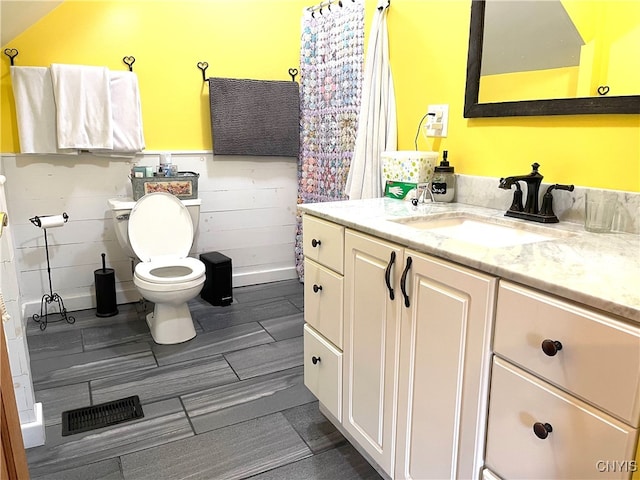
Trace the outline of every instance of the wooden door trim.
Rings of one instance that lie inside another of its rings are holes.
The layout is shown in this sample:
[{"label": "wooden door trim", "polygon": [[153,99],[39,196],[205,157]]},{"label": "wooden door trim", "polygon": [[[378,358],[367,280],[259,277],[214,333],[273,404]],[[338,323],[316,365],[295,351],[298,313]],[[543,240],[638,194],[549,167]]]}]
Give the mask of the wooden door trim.
[{"label": "wooden door trim", "polygon": [[1,429],[2,475],[10,480],[26,480],[30,479],[17,408],[14,388],[3,325],[0,325],[0,391]]}]

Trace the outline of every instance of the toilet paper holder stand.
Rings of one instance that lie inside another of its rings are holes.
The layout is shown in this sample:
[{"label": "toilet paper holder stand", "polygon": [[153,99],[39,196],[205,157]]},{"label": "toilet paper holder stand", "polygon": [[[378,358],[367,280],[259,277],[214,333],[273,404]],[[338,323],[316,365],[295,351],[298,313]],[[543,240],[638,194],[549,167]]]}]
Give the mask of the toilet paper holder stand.
[{"label": "toilet paper holder stand", "polygon": [[[29,219],[33,225],[44,230],[45,249],[46,253],[48,279],[49,285],[49,293],[45,293],[41,299],[40,314],[34,314],[32,317],[35,322],[39,324],[40,330],[44,331],[49,321],[49,306],[55,303],[58,307],[58,312],[53,312],[50,314],[59,313],[61,318],[55,321],[65,320],[69,324],[75,323],[75,318],[67,313],[62,297],[58,294],[53,292],[52,285],[47,233],[47,227],[43,225],[42,219],[50,216],[35,216]],[[68,213],[62,212],[63,224],[67,222],[69,218]]]}]

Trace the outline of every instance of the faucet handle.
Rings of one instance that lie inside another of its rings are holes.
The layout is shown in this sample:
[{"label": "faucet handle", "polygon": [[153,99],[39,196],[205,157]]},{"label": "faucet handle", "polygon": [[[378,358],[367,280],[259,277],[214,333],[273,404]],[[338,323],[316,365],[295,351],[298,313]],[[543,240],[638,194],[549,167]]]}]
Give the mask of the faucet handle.
[{"label": "faucet handle", "polygon": [[541,208],[539,214],[543,216],[557,219],[552,207],[553,199],[552,192],[554,189],[559,190],[574,191],[574,185],[569,185],[555,184],[548,187],[546,192],[543,196],[543,200]]},{"label": "faucet handle", "polygon": [[575,187],[573,186],[575,185],[570,185],[554,184],[556,185],[552,185],[547,189],[547,193],[550,193],[553,189],[560,190],[573,191]]},{"label": "faucet handle", "polygon": [[523,200],[523,194],[522,190],[518,181],[517,180],[514,184],[516,188],[514,192],[511,206],[509,208],[510,211],[520,212],[524,211]]}]

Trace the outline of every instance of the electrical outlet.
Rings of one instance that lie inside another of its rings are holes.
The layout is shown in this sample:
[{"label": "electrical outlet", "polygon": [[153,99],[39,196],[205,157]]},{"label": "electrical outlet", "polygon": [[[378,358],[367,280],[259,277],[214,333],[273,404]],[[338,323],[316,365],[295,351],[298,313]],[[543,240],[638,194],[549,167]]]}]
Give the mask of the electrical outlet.
[{"label": "electrical outlet", "polygon": [[425,126],[425,135],[428,137],[446,137],[448,128],[449,104],[443,104],[439,105],[428,105],[428,115],[427,122]]}]

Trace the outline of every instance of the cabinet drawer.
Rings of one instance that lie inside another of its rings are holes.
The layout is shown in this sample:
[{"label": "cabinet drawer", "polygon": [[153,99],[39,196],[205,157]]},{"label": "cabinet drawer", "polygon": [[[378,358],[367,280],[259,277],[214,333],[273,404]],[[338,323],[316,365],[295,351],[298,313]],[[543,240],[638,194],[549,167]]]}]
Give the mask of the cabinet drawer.
[{"label": "cabinet drawer", "polygon": [[[501,282],[498,294],[494,343],[494,351],[498,354],[616,416],[634,427],[638,427],[640,412],[640,329],[620,321],[507,282]],[[543,351],[542,344],[547,339],[550,346],[548,354]],[[552,342],[560,342],[557,346],[562,348],[553,355],[554,346]]]},{"label": "cabinet drawer", "polygon": [[344,231],[344,227],[305,214],[303,218],[303,251],[305,256],[341,274],[343,273]]},{"label": "cabinet drawer", "polygon": [[305,324],[304,329],[304,384],[318,399],[336,419],[341,420],[342,376],[342,353],[309,326]]},{"label": "cabinet drawer", "polygon": [[305,259],[304,264],[305,277],[304,290],[304,320],[341,350],[342,349],[343,337],[343,277],[309,259]]},{"label": "cabinet drawer", "polygon": [[[494,357],[491,386],[487,436],[486,465],[499,476],[506,479],[517,478],[545,479],[560,478],[587,479],[602,478],[629,478],[633,465],[636,430],[582,402],[501,359]],[[551,431],[543,440],[534,434],[533,425],[537,422],[551,425]]]}]

